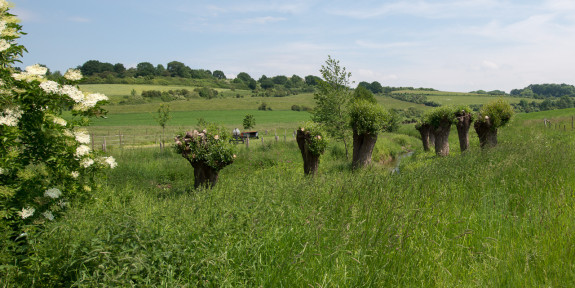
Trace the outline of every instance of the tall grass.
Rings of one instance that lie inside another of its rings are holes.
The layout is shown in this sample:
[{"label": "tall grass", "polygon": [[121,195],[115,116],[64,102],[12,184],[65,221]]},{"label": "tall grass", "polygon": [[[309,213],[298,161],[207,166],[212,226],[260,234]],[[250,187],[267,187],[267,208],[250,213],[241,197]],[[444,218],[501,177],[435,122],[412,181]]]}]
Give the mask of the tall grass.
[{"label": "tall grass", "polygon": [[[213,189],[193,191],[193,170],[185,160],[169,150],[124,149],[113,151],[120,165],[109,173],[88,203],[71,209],[65,218],[50,225],[44,233],[31,235],[33,249],[30,261],[20,268],[21,275],[11,274],[2,286],[77,286],[248,287],[435,287],[566,287],[575,283],[575,207],[575,180],[573,170],[575,132],[543,128],[521,119],[500,131],[498,147],[482,151],[475,142],[469,151],[440,158],[417,149],[413,156],[402,161],[399,174],[377,166],[355,172],[351,171],[336,145],[322,157],[318,176],[311,178],[304,177],[301,157],[294,142],[274,143],[239,149],[236,162],[221,171],[219,184]],[[412,143],[402,135],[388,136],[392,146]]]}]

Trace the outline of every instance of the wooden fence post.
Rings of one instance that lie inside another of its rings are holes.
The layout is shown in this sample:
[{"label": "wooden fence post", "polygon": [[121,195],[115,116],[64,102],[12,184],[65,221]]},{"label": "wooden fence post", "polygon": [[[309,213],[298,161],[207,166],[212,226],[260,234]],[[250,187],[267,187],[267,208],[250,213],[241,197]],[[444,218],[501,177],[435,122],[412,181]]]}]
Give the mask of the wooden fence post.
[{"label": "wooden fence post", "polygon": [[107,147],[106,146],[106,136],[103,136],[102,150],[105,154],[106,150]]},{"label": "wooden fence post", "polygon": [[90,136],[91,141],[92,151],[94,151],[94,135],[92,132]]},{"label": "wooden fence post", "polygon": [[249,139],[251,138],[247,137],[246,138],[246,142],[245,140],[246,144],[246,148],[250,149],[249,148],[249,144],[250,140]]}]

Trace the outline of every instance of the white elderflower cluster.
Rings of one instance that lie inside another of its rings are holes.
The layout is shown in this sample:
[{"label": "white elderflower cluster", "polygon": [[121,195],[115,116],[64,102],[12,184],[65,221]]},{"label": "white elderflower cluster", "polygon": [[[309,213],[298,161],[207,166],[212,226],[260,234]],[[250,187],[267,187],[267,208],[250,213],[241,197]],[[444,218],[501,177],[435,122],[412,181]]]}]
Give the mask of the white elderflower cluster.
[{"label": "white elderflower cluster", "polygon": [[54,216],[52,212],[50,211],[45,211],[45,212],[41,214],[47,219],[51,221],[53,221],[55,217]]},{"label": "white elderflower cluster", "polygon": [[80,174],[79,173],[78,171],[74,171],[69,174],[74,178],[78,178]]},{"label": "white elderflower cluster", "polygon": [[108,100],[108,97],[103,94],[99,93],[92,93],[84,97],[83,101],[79,102],[74,108],[76,110],[85,111],[89,109],[94,107],[100,101],[104,101]]},{"label": "white elderflower cluster", "polygon": [[81,130],[74,132],[74,136],[77,142],[81,143],[82,144],[89,144],[91,140],[89,133],[85,130]]},{"label": "white elderflower cluster", "polygon": [[6,11],[9,7],[9,6],[8,2],[4,0],[0,0],[0,11]]},{"label": "white elderflower cluster", "polygon": [[60,90],[60,94],[65,95],[66,95],[71,98],[74,102],[79,103],[83,101],[85,97],[83,92],[79,90],[76,86],[68,85],[63,85]]},{"label": "white elderflower cluster", "polygon": [[66,126],[67,125],[67,121],[62,118],[54,116],[53,118],[53,122],[58,125],[62,126]]},{"label": "white elderflower cluster", "polygon": [[80,163],[81,166],[85,168],[87,168],[91,166],[93,163],[94,165],[94,160],[90,158],[84,158]]},{"label": "white elderflower cluster", "polygon": [[31,207],[26,207],[28,208],[23,208],[19,213],[22,219],[25,219],[31,217],[35,212],[35,208]]},{"label": "white elderflower cluster", "polygon": [[82,75],[80,70],[76,69],[68,69],[66,73],[64,74],[64,78],[71,81],[78,81],[82,79],[83,75]]},{"label": "white elderflower cluster", "polygon": [[60,92],[60,87],[58,83],[54,81],[49,80],[49,81],[42,82],[39,86],[42,89],[47,93],[55,94],[59,94]]},{"label": "white elderflower cluster", "polygon": [[118,166],[118,165],[114,157],[112,156],[108,156],[110,157],[102,157],[100,160],[101,163],[107,165],[112,169],[113,169]]},{"label": "white elderflower cluster", "polygon": [[24,81],[31,82],[37,80],[41,80],[47,72],[48,69],[38,64],[34,64],[36,65],[28,66],[26,67],[25,72],[17,73],[12,74],[12,78],[19,81]]},{"label": "white elderflower cluster", "polygon": [[4,39],[0,39],[0,52],[2,52],[10,48],[11,46],[11,45],[8,41]]},{"label": "white elderflower cluster", "polygon": [[62,194],[62,192],[57,188],[49,188],[51,189],[47,189],[44,193],[44,196],[47,197],[54,199],[55,199],[59,198]]},{"label": "white elderflower cluster", "polygon": [[0,125],[3,125],[10,126],[14,127],[18,125],[19,120],[23,113],[20,109],[16,108],[7,108],[1,113],[0,118]]},{"label": "white elderflower cluster", "polygon": [[86,145],[82,145],[78,146],[74,155],[79,159],[80,158],[90,153],[90,147]]}]

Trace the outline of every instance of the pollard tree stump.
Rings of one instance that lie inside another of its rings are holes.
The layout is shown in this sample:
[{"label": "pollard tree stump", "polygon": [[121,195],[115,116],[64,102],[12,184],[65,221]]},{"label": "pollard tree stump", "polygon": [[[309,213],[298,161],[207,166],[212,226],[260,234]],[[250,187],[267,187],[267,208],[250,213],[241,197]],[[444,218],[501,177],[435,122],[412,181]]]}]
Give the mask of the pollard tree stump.
[{"label": "pollard tree stump", "polygon": [[438,127],[433,128],[433,133],[435,137],[435,150],[437,156],[449,156],[449,141],[448,141],[451,128],[451,123],[447,121],[441,121]]},{"label": "pollard tree stump", "polygon": [[480,142],[480,147],[483,148],[493,147],[497,146],[497,135],[498,129],[494,127],[488,116],[484,116],[486,117],[475,122],[474,127],[477,134]]},{"label": "pollard tree stump", "polygon": [[353,145],[352,164],[352,168],[355,169],[369,165],[371,163],[372,153],[375,145],[377,141],[377,135],[370,134],[368,133],[358,134],[357,130],[353,129]]},{"label": "pollard tree stump", "polygon": [[426,123],[422,123],[421,125],[416,125],[416,131],[417,129],[420,133],[424,151],[426,151],[426,152],[430,150],[430,144],[434,146],[435,140],[434,142],[435,138],[433,136],[433,143],[430,143],[431,138],[432,134],[432,128],[430,124]]},{"label": "pollard tree stump", "polygon": [[469,130],[471,125],[472,119],[471,114],[464,111],[461,112],[459,116],[456,117],[457,120],[456,125],[457,128],[461,152],[462,152],[466,151],[469,147]]},{"label": "pollard tree stump", "polygon": [[303,131],[299,128],[296,133],[296,141],[302,155],[304,167],[304,174],[307,175],[312,175],[312,176],[316,174],[319,166],[320,155],[316,155],[310,148],[310,143],[312,140],[311,138],[312,136],[309,131]]}]

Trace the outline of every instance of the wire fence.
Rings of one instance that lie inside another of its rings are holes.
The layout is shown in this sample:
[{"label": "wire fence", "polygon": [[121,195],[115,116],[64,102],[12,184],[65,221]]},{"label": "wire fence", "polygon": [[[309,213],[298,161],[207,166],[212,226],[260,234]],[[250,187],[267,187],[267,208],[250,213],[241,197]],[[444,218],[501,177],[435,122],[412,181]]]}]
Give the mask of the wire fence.
[{"label": "wire fence", "polygon": [[[106,132],[101,131],[90,133],[92,150],[101,150],[105,152],[108,150],[142,147],[158,147],[160,150],[171,146],[174,142],[173,134],[167,133],[136,133],[132,130],[128,131],[116,130],[110,130]],[[285,129],[281,129],[285,131],[263,131],[259,133],[257,138],[249,138],[245,139],[244,143],[237,143],[235,144],[248,146],[269,143],[276,143],[281,141],[285,142],[290,141],[295,141],[296,132]]]}]

